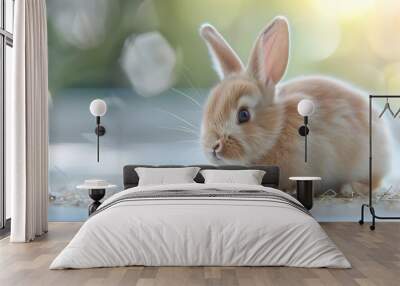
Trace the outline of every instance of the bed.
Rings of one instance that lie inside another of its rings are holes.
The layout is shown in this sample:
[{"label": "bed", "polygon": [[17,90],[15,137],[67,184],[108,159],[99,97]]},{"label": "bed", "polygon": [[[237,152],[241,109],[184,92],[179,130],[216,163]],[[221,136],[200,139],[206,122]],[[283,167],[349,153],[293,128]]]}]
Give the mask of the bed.
[{"label": "bed", "polygon": [[194,183],[146,186],[138,186],[139,178],[135,170],[136,165],[124,166],[124,190],[108,198],[84,224],[72,240],[50,265],[50,269],[112,267],[136,265],[153,266],[276,266],[350,268],[350,263],[305,208],[294,198],[279,190],[279,168],[272,166],[254,166],[250,167],[232,166],[217,167],[204,165],[198,166],[202,169],[231,169],[235,170],[250,169],[265,170],[261,185],[220,184],[205,184],[202,175],[198,172]]}]

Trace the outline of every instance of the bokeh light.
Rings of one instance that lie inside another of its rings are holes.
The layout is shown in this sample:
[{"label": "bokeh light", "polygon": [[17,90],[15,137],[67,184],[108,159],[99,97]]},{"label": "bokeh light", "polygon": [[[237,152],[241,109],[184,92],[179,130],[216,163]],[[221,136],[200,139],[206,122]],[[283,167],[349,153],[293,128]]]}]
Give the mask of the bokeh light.
[{"label": "bokeh light", "polygon": [[[340,44],[341,38],[341,28],[336,15],[329,10],[316,4],[314,1],[309,1],[309,8],[304,10],[301,14],[303,18],[294,23],[293,33],[298,33],[298,35],[294,35],[297,40],[292,48],[296,51],[296,56],[304,57],[303,61],[320,61],[332,56]],[[298,26],[294,26],[298,23]]]},{"label": "bokeh light", "polygon": [[102,43],[105,39],[107,30],[106,28],[109,18],[109,11],[112,7],[112,5],[119,5],[109,0],[87,0],[83,1],[79,0],[62,1],[58,0],[53,0],[51,7],[55,12],[49,14],[53,17],[51,19],[57,32],[62,35],[63,39],[71,45],[83,49],[90,49]]},{"label": "bokeh light", "polygon": [[141,34],[136,36],[134,35],[127,39],[124,46],[120,63],[128,78],[132,85],[138,93],[143,96],[152,96],[157,95],[169,89],[174,84],[174,72],[176,61],[176,57],[175,52],[164,37],[159,32],[152,32]]},{"label": "bokeh light", "polygon": [[[358,17],[363,16],[370,11],[375,8],[374,6],[377,1],[375,0],[315,0],[316,4],[320,6],[320,8],[328,12],[329,13],[337,15],[339,18],[351,20]],[[377,2],[385,2],[380,0]]]},{"label": "bokeh light", "polygon": [[368,40],[369,45],[377,56],[385,60],[400,60],[400,1],[386,0],[384,1],[378,1],[374,10],[370,12],[368,19],[365,23],[365,34]]}]

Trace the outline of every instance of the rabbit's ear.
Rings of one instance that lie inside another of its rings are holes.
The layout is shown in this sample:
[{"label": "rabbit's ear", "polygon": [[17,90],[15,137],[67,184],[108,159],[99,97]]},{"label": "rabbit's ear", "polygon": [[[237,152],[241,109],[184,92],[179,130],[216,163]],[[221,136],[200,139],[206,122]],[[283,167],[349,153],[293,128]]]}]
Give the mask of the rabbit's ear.
[{"label": "rabbit's ear", "polygon": [[278,83],[284,74],[287,66],[289,54],[289,29],[287,20],[283,17],[276,17],[262,32],[258,37],[251,53],[247,69],[250,74],[255,78],[265,83],[271,81],[275,84]]},{"label": "rabbit's ear", "polygon": [[238,72],[243,71],[244,67],[241,61],[237,55],[229,45],[215,28],[209,24],[203,24],[200,29],[200,34],[205,41],[210,52],[213,64],[215,69],[221,80],[229,74]]}]

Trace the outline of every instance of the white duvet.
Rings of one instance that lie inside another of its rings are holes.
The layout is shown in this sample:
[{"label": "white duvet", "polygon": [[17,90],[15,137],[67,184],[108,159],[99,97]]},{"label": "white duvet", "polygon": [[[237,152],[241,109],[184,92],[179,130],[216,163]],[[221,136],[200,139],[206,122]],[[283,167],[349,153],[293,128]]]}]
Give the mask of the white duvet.
[{"label": "white duvet", "polygon": [[[228,198],[168,198],[121,202],[111,206],[88,219],[65,249],[61,252],[51,264],[49,269],[105,267],[136,265],[155,266],[273,266],[316,267],[349,268],[350,264],[341,252],[330,239],[314,218],[290,205],[259,199],[236,199]],[[176,185],[137,187],[116,194],[105,201],[100,208],[130,192],[174,190],[203,190],[208,187],[226,190],[263,190],[284,196],[296,202],[292,197],[278,190],[255,185],[207,184],[182,184]]]}]

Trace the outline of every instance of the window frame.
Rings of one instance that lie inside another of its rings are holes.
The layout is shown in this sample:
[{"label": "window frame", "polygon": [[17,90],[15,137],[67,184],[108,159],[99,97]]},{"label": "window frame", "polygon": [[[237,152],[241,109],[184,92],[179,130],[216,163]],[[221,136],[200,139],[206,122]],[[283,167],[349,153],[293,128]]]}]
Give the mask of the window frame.
[{"label": "window frame", "polygon": [[[13,33],[7,31],[6,24],[6,17],[12,17],[12,23],[14,20],[14,14],[15,0],[0,0],[1,10],[0,33],[0,105],[0,238],[10,232],[10,219],[6,219],[6,199],[5,176],[5,116],[6,80],[6,61],[7,53],[6,55],[7,46],[13,49]],[[12,1],[12,15],[6,15],[6,1]]]}]

